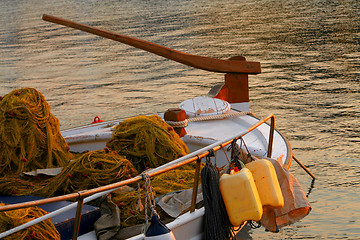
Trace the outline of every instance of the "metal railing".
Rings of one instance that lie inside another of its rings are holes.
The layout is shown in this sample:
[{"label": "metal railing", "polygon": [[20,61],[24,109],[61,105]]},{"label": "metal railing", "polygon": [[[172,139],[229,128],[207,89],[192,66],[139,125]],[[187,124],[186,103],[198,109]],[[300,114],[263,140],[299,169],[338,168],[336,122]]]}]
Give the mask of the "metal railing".
[{"label": "metal railing", "polygon": [[[142,180],[142,176],[138,174],[138,176],[119,182],[96,188],[75,193],[44,199],[22,203],[11,204],[0,207],[0,212],[24,208],[43,205],[45,204],[70,200],[75,200],[76,202],[31,221],[22,225],[9,230],[0,234],[0,238],[2,238],[30,226],[52,217],[58,215],[75,207],[77,207],[75,218],[73,234],[72,240],[77,239],[79,231],[82,210],[83,204],[110,193],[115,190],[123,186]],[[194,183],[191,207],[190,208],[190,212],[194,211],[195,207],[200,168],[201,159],[210,154],[210,152],[215,152],[221,149],[244,136],[269,120],[271,119],[268,146],[267,157],[271,157],[273,142],[275,127],[275,116],[272,114],[259,121],[247,129],[239,133],[200,149],[180,158],[151,170],[146,173],[151,177],[152,177],[177,168],[197,160],[195,171]]]}]

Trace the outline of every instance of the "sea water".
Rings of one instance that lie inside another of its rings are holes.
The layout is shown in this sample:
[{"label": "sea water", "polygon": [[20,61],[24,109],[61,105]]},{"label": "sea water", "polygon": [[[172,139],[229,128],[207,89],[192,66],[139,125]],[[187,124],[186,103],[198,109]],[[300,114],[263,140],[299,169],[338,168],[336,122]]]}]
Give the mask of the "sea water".
[{"label": "sea water", "polygon": [[0,95],[4,95],[14,89],[22,87],[34,87],[43,93],[50,105],[52,112],[60,121],[62,129],[91,123],[96,115],[105,120],[162,112],[177,105],[184,100],[206,94],[213,85],[223,82],[223,75],[190,68],[129,46],[41,20],[41,16],[45,13],[143,39],[184,52],[224,59],[239,55],[245,56],[249,61],[260,61],[263,73],[249,77],[251,109],[260,118],[274,112],[277,127],[289,140],[296,156],[317,178],[315,182],[293,161],[290,169],[300,182],[310,201],[313,208],[309,216],[275,234],[259,229],[245,229],[238,237],[242,239],[360,239],[360,15],[360,0],[253,0],[249,1],[161,0],[154,1],[132,0],[36,0],[0,0]]}]

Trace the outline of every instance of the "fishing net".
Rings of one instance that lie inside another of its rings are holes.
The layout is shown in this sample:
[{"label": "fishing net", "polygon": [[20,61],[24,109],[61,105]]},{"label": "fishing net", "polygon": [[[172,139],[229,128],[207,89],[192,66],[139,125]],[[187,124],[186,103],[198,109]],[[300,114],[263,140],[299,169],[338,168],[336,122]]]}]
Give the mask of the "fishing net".
[{"label": "fishing net", "polygon": [[15,175],[8,175],[4,177],[0,177],[0,195],[18,196],[27,195],[34,195],[37,190],[47,185],[48,181],[46,176],[30,177]]},{"label": "fishing net", "polygon": [[[155,168],[161,165],[176,159],[188,153],[188,148],[176,133],[173,128],[156,115],[150,116],[140,116],[128,119],[120,123],[115,128],[112,139],[106,143],[107,147],[114,150],[123,155],[132,162],[137,170],[141,172],[149,168]],[[145,195],[145,190],[142,188],[128,191],[118,191],[113,193],[112,200],[121,208],[121,225],[124,227],[130,226],[144,222],[144,207],[140,199],[144,199]],[[174,191],[185,189],[192,187],[194,175],[194,165],[187,166],[164,173],[153,178],[152,182],[154,195],[159,196]]]},{"label": "fishing net", "polygon": [[72,161],[62,170],[60,174],[51,179],[46,186],[36,191],[35,194],[46,197],[50,197],[56,195],[67,194],[84,190],[94,188],[121,181],[136,176],[137,172],[130,161],[121,156],[114,151],[110,151],[108,149],[104,150],[91,151],[83,154],[78,158]]},{"label": "fishing net", "polygon": [[[137,175],[138,171],[131,162],[120,155],[116,151],[106,148],[103,150],[92,151],[81,154],[62,169],[60,174],[52,178],[43,175],[39,175],[35,177],[23,176],[21,177],[16,174],[0,177],[0,193],[8,195],[32,195],[48,197],[71,193],[106,185],[126,179]],[[153,147],[153,151],[145,149],[132,147],[131,156],[141,156],[134,159],[140,169],[150,166],[157,167],[153,161],[148,161],[149,158],[157,160],[159,158],[161,163],[167,162],[187,153],[187,147],[173,130],[166,125],[158,116],[151,116],[149,117],[139,117],[129,120],[136,120],[131,122],[129,129],[133,131],[143,139],[154,144],[160,142],[164,144],[159,147]],[[183,166],[181,170],[172,170],[176,174],[166,173],[162,174],[154,179],[154,185],[160,195],[172,191],[189,188],[193,177],[191,172],[195,165]],[[119,144],[120,141],[114,141],[114,138],[108,141]],[[128,142],[129,136],[126,136],[123,140]],[[124,154],[124,150],[119,152]]]},{"label": "fishing net", "polygon": [[[22,209],[8,211],[4,212],[0,212],[0,232],[4,232],[15,227],[19,226],[44,215],[48,213],[37,207],[31,207]],[[39,223],[25,229],[12,234],[4,238],[4,240],[21,240],[25,239],[44,240],[42,239],[56,240],[60,239],[60,235],[50,218]],[[0,206],[4,206],[4,203],[0,203]]]},{"label": "fishing net", "polygon": [[152,182],[152,186],[153,190],[157,195],[158,196],[163,195],[170,192],[182,190],[192,188],[194,183],[195,166],[193,169],[183,168],[174,169],[174,170],[155,176],[151,182]]},{"label": "fishing net", "polygon": [[20,173],[26,171],[30,171],[39,168],[49,168],[63,166],[68,163],[72,156],[66,142],[60,133],[59,120],[51,114],[50,107],[41,93],[33,88],[23,88],[14,90],[3,97],[0,101],[0,165],[1,171],[0,176],[5,176],[12,173]]},{"label": "fishing net", "polygon": [[150,116],[140,116],[128,119],[118,124],[115,128],[112,139],[107,143],[107,147],[116,151],[120,154],[123,155],[132,162],[137,170],[141,172],[148,168],[154,168],[187,154],[189,152],[187,147],[185,144],[176,133],[173,128],[156,115]]},{"label": "fishing net", "polygon": [[[113,192],[111,198],[114,203],[117,204],[120,209],[121,223],[121,227],[126,227],[146,222],[144,218],[145,210],[145,206],[144,202],[146,189],[144,185],[140,185],[140,189],[129,189],[121,191],[117,191]],[[175,169],[153,177],[151,181],[152,189],[155,198],[167,193],[180,190],[187,189],[192,187],[194,183],[194,178],[195,168],[190,169],[189,165],[181,168]],[[161,219],[165,219],[169,217],[159,206],[156,209],[160,215]],[[151,212],[149,205],[147,212]]]},{"label": "fishing net", "polygon": [[[74,160],[70,161],[76,154],[69,153],[69,149],[59,130],[59,122],[50,112],[50,108],[41,93],[31,88],[26,88],[15,90],[5,96],[0,103],[0,166],[3,170],[0,176],[0,194],[13,195],[32,195],[44,197],[49,197],[81,191],[102,186],[130,178],[149,168],[154,168],[187,154],[189,152],[187,147],[173,129],[158,116],[141,116],[125,120],[116,126],[112,139],[108,143],[105,149],[78,154]],[[139,198],[144,200],[145,190],[136,186],[131,186],[129,191],[114,191],[114,200],[121,209],[122,227],[129,226],[144,222],[144,207]],[[153,178],[154,194],[158,196],[174,191],[192,188],[195,166],[192,164],[187,166],[164,173]],[[55,167],[63,167],[60,174],[54,177],[40,176],[32,177],[18,174],[41,168],[52,168]],[[42,239],[51,239],[49,236]]]},{"label": "fishing net", "polygon": [[115,151],[103,150],[97,150],[84,153],[77,158],[73,160],[65,167],[61,170],[60,174],[53,177],[41,174],[40,175],[32,176],[22,174],[20,175],[9,175],[5,177],[0,177],[0,194],[17,196],[24,195],[32,195],[44,197],[51,197],[59,195],[72,193],[102,186],[127,179],[136,176],[137,172],[130,161],[119,155]]}]

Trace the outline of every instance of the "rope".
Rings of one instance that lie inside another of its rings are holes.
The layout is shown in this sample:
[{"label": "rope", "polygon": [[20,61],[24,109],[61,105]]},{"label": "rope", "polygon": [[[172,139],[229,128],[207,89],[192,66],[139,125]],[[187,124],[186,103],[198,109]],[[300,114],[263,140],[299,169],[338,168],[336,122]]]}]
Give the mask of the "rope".
[{"label": "rope", "polygon": [[147,173],[143,173],[141,174],[143,181],[144,179],[145,193],[145,227],[144,232],[146,232],[148,227],[149,217],[148,219],[147,209],[148,201],[149,203],[151,212],[151,216],[152,216],[156,215],[159,219],[160,218],[159,214],[156,212],[155,208],[156,206],[154,197],[151,184],[150,178],[148,174]]},{"label": "rope", "polygon": [[186,127],[188,122],[204,121],[211,120],[217,120],[226,118],[231,117],[237,117],[247,115],[252,113],[249,111],[243,111],[244,112],[225,113],[227,114],[213,115],[209,116],[197,117],[186,119],[183,121],[167,121],[165,122],[174,127]]},{"label": "rope", "polygon": [[[251,161],[253,161],[253,159],[242,137],[238,138],[240,139],[234,139],[230,145],[229,146],[228,151],[231,151],[231,163],[232,167],[238,167],[239,170],[245,167],[244,163],[245,164],[248,163]],[[240,146],[238,146],[237,141],[240,140]],[[243,145],[245,149],[244,151],[243,149]],[[230,169],[227,170],[230,172]]]},{"label": "rope", "polygon": [[217,169],[211,164],[210,158],[208,155],[206,158],[206,163],[205,167],[201,170],[201,178],[203,194],[204,206],[205,210],[204,221],[204,239],[207,240],[213,239],[222,240],[228,239],[232,237],[232,226],[227,215],[227,212],[221,194],[219,187],[219,174]]}]

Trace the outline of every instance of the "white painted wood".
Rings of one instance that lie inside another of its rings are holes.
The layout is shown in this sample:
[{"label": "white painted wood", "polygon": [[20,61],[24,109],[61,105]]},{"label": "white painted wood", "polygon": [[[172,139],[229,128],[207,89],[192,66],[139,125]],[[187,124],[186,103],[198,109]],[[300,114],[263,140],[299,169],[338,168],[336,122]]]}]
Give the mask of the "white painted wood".
[{"label": "white painted wood", "polygon": [[232,103],[231,105],[231,109],[239,111],[243,111],[244,112],[250,111],[250,109],[249,102],[244,102],[240,103]]},{"label": "white painted wood", "polygon": [[185,111],[189,117],[206,116],[223,114],[229,111],[231,107],[229,103],[223,100],[218,99],[205,96],[202,96],[187,100],[183,102],[179,105],[179,108],[185,110]]},{"label": "white painted wood", "polygon": [[[202,223],[203,225],[204,208],[197,209],[192,213],[188,212],[180,216],[173,221],[165,225],[172,231],[174,235],[177,240],[201,240],[203,235],[202,229],[203,229]],[[95,231],[93,231],[78,237],[79,240],[97,240],[96,236]],[[144,240],[144,234],[140,234],[130,238],[128,240]]]}]

